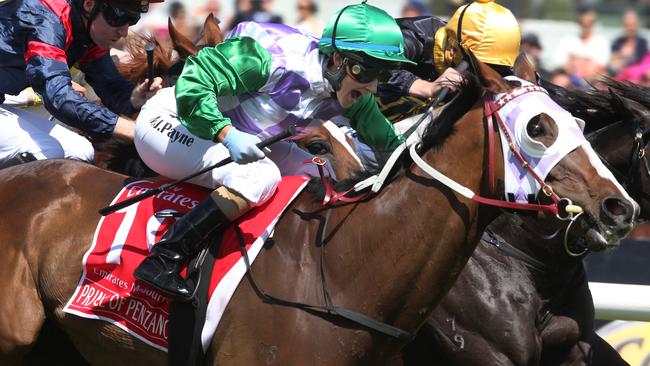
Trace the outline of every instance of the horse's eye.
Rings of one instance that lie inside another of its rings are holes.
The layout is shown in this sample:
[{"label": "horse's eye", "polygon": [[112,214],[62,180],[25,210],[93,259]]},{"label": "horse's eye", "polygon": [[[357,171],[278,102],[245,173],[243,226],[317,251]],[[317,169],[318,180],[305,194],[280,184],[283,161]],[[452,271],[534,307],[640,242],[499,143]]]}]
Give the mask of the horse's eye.
[{"label": "horse's eye", "polygon": [[307,145],[307,149],[311,154],[318,155],[322,155],[327,154],[330,152],[326,144],[321,142],[314,142]]},{"label": "horse's eye", "polygon": [[526,127],[527,133],[530,137],[534,138],[539,137],[545,135],[546,131],[544,127],[541,123],[539,119],[540,118],[534,118],[528,123]]}]

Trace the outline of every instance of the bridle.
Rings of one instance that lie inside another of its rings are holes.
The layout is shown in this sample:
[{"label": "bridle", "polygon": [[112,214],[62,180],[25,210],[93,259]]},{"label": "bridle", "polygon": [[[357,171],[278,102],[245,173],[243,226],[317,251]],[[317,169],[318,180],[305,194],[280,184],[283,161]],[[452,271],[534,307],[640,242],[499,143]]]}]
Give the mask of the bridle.
[{"label": "bridle", "polygon": [[[635,118],[631,121],[635,124],[634,142],[634,146],[628,159],[629,163],[629,167],[625,174],[616,168],[601,155],[597,153],[604,165],[613,173],[615,177],[632,196],[640,196],[645,199],[650,200],[650,192],[645,191],[642,186],[638,184],[638,174],[634,174],[640,167],[641,162],[643,163],[644,173],[650,178],[650,166],[645,149],[650,141],[650,127],[643,129],[640,125],[640,121],[650,117],[650,114],[644,113],[643,115]],[[611,129],[619,127],[620,124],[627,122],[625,119],[597,131],[598,134],[605,133]]]},{"label": "bridle", "polygon": [[515,89],[503,95],[495,101],[490,96],[484,97],[484,114],[487,126],[488,142],[488,177],[491,195],[496,195],[494,172],[494,138],[494,120],[496,120],[499,128],[503,133],[509,149],[522,167],[533,177],[540,186],[543,193],[552,200],[553,204],[536,204],[504,201],[481,197],[436,170],[419,157],[414,147],[415,145],[411,147],[411,156],[416,164],[429,175],[453,190],[477,202],[503,208],[530,211],[545,211],[555,214],[558,219],[569,221],[564,236],[564,244],[566,252],[571,256],[576,257],[586,253],[586,249],[581,252],[574,252],[569,248],[568,239],[569,231],[571,227],[583,213],[582,207],[573,205],[569,198],[560,198],[554,191],[537,173],[526,160],[514,142],[511,133],[498,112],[503,107],[515,98],[530,92],[542,92],[546,93],[545,89],[533,84],[529,84]]}]

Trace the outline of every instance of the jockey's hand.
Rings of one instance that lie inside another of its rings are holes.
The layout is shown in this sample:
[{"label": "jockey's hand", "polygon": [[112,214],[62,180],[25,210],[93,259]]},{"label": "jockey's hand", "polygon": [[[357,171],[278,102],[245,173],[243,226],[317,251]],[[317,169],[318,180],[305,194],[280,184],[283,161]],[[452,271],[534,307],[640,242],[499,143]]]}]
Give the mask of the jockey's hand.
[{"label": "jockey's hand", "polygon": [[162,88],[162,84],[163,80],[159,77],[155,77],[152,83],[150,85],[148,79],[145,79],[144,82],[136,86],[133,91],[130,100],[134,108],[138,109],[142,107],[146,101],[158,92]]},{"label": "jockey's hand", "polygon": [[228,150],[233,161],[234,161],[240,164],[247,164],[264,158],[265,154],[256,145],[262,141],[258,137],[250,134],[239,131],[231,126],[226,126],[221,132],[225,132],[225,137],[221,141]]},{"label": "jockey's hand", "polygon": [[81,96],[85,96],[86,88],[74,81],[71,81],[72,86],[74,90],[80,94]]},{"label": "jockey's hand", "polygon": [[439,85],[438,89],[435,94],[436,96],[440,90],[444,87],[448,87],[452,93],[457,90],[457,86],[462,82],[463,78],[462,76],[456,69],[449,67],[433,82]]},{"label": "jockey's hand", "polygon": [[433,98],[441,91],[443,87],[448,87],[452,92],[456,90],[458,85],[462,80],[462,75],[452,68],[447,68],[437,79],[431,82],[421,79],[416,79],[409,89],[409,95],[425,98]]},{"label": "jockey's hand", "polygon": [[132,142],[134,139],[135,122],[129,119],[122,117],[118,117],[117,123],[113,131],[113,136],[119,139]]}]

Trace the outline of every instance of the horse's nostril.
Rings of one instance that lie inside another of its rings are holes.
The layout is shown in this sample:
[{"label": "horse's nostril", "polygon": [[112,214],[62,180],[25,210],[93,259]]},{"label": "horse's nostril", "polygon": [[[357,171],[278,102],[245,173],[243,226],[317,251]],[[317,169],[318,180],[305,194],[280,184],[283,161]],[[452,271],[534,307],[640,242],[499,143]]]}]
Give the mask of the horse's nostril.
[{"label": "horse's nostril", "polygon": [[633,213],[633,207],[626,201],[619,198],[613,197],[609,197],[604,199],[602,206],[606,214],[614,219],[621,219],[626,220],[630,219]]},{"label": "horse's nostril", "polygon": [[626,214],[626,210],[625,208],[618,199],[606,199],[604,203],[604,206],[607,211],[611,214],[615,216],[621,216]]}]

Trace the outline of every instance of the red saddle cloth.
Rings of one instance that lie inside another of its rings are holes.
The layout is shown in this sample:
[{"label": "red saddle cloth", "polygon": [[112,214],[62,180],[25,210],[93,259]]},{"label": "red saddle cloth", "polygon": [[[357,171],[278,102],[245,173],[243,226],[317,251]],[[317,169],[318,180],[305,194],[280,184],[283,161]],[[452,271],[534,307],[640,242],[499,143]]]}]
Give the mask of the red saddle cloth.
[{"label": "red saddle cloth", "polygon": [[[158,241],[173,222],[174,218],[157,218],[155,212],[188,212],[210,193],[208,189],[189,184],[183,184],[141,201],[100,219],[91,246],[83,258],[83,273],[74,294],[64,308],[65,312],[83,317],[108,321],[156,348],[167,352],[169,298],[154,288],[134,279],[133,271],[149,253],[152,245]],[[232,225],[224,234],[213,272],[208,297],[208,309],[201,339],[205,351],[230,299],[246,270],[241,254],[239,240]],[[283,212],[306,185],[307,179],[303,177],[284,177],[273,197],[263,205],[250,211],[237,222],[242,232],[250,260],[254,260]],[[129,184],[122,189],[112,203],[117,203],[150,189],[157,187],[166,182],[137,181]]]}]

